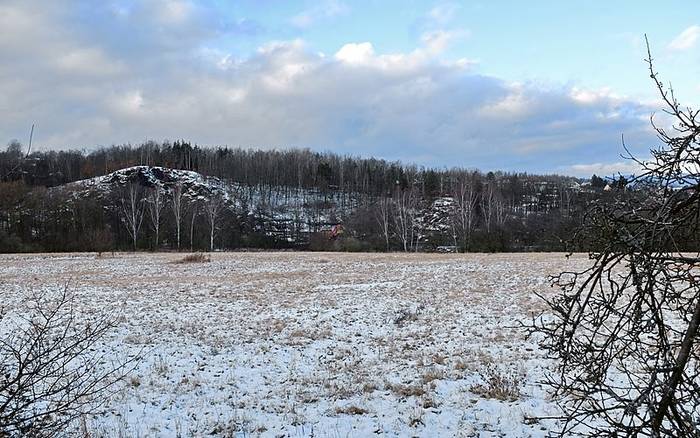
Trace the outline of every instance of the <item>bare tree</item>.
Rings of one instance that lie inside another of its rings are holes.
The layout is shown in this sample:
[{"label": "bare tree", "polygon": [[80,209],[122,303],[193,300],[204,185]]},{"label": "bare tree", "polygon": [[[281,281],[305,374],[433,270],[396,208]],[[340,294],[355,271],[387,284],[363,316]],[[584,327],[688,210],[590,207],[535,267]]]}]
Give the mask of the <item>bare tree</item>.
[{"label": "bare tree", "polygon": [[414,240],[414,217],[417,198],[415,189],[411,188],[405,190],[397,189],[393,204],[394,210],[393,219],[395,229],[405,252],[411,251]]},{"label": "bare tree", "polygon": [[0,310],[0,324],[5,325],[0,343],[0,436],[6,437],[19,436],[45,437],[68,435],[66,428],[79,418],[95,411],[114,391],[118,382],[124,378],[138,358],[115,363],[108,349],[97,347],[103,336],[115,326],[114,319],[102,314],[81,315],[75,312],[71,297],[65,289],[57,295],[32,296],[27,301],[23,313],[4,319]]},{"label": "bare tree", "polygon": [[631,179],[631,190],[624,189],[624,184],[612,184],[618,188],[610,192],[609,198],[596,201],[588,213],[583,227],[578,232],[576,241],[591,248],[592,266],[582,272],[566,272],[554,278],[562,293],[549,300],[549,316],[535,324],[535,330],[546,335],[543,346],[558,359],[558,373],[550,379],[565,415],[562,436],[577,432],[591,436],[700,437],[700,342],[697,335],[700,322],[700,238],[700,127],[697,110],[681,107],[670,88],[663,85],[654,69],[649,50],[648,71],[666,105],[665,113],[675,122],[671,132],[652,123],[663,145],[651,151],[651,159],[644,161],[628,156],[642,168],[641,175]]},{"label": "bare tree", "polygon": [[178,252],[181,248],[181,227],[183,211],[183,206],[182,202],[183,196],[183,187],[181,183],[177,183],[173,188],[172,192],[171,203],[171,210],[173,214],[174,219],[176,228],[176,238]]},{"label": "bare tree", "polygon": [[471,240],[471,236],[474,226],[474,222],[477,204],[477,194],[473,182],[469,180],[467,174],[462,174],[458,176],[453,192],[454,208],[451,220],[454,234],[459,236],[465,250],[468,250]]},{"label": "bare tree", "polygon": [[390,197],[383,196],[376,202],[375,215],[376,213],[376,218],[380,226],[385,243],[387,252],[390,248],[390,241],[389,243],[390,233],[390,216],[392,208],[392,201]]},{"label": "bare tree", "polygon": [[204,206],[205,213],[210,230],[210,251],[214,251],[214,239],[215,235],[216,227],[218,223],[219,215],[224,205],[220,197],[213,194]]},{"label": "bare tree", "polygon": [[564,218],[570,218],[571,214],[572,191],[570,186],[563,181],[560,181],[557,187],[558,191],[559,199],[559,204],[560,216]]},{"label": "bare tree", "polygon": [[484,187],[480,199],[480,204],[482,216],[487,233],[490,233],[494,217],[497,217],[499,208],[499,203],[497,197],[496,191],[494,186],[495,182],[491,179]]},{"label": "bare tree", "polygon": [[199,214],[200,210],[200,204],[196,201],[192,201],[189,203],[190,217],[190,234],[189,232],[190,240],[190,251],[193,251],[194,247],[194,235],[195,223],[196,219]]},{"label": "bare tree", "polygon": [[[13,156],[15,162],[13,167],[11,167],[7,174],[2,176],[4,180],[10,177],[15,173],[20,172],[23,161],[27,159],[31,152],[33,138],[35,126],[33,123],[30,130],[29,141],[27,149],[26,154],[23,155],[22,147],[20,143],[16,141],[12,141],[8,146],[8,154]],[[24,177],[22,173],[22,178],[24,181]]]},{"label": "bare tree", "polygon": [[157,185],[149,190],[148,198],[146,199],[147,203],[149,216],[152,228],[154,232],[155,244],[155,250],[157,250],[159,246],[160,227],[161,223],[162,212],[165,205],[161,189]]},{"label": "bare tree", "polygon": [[145,206],[144,208],[141,186],[134,182],[128,184],[125,190],[126,193],[122,193],[121,200],[121,208],[122,220],[129,234],[132,239],[134,252],[137,248],[137,244],[138,234],[142,224]]}]

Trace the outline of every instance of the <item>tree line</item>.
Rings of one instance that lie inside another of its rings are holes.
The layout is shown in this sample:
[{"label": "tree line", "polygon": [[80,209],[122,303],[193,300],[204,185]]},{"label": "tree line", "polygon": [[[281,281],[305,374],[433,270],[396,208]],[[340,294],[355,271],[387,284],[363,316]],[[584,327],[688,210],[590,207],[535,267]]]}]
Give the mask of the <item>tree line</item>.
[{"label": "tree line", "polygon": [[[105,147],[89,152],[71,150],[24,153],[21,143],[14,140],[0,156],[0,251],[43,251],[133,249],[180,249],[201,250],[249,248],[303,248],[333,250],[402,251],[495,251],[562,250],[590,200],[603,196],[607,182],[596,176],[589,182],[566,176],[480,171],[462,168],[434,169],[376,159],[315,152],[307,149],[261,150],[221,147],[208,149],[183,141]],[[220,198],[194,202],[171,184],[165,191],[137,183],[119,189],[108,199],[78,197],[59,186],[75,181],[104,175],[131,166],[152,166],[193,171],[218,179],[234,187],[235,200],[226,205]],[[330,236],[330,228],[342,223],[342,232]]]}]

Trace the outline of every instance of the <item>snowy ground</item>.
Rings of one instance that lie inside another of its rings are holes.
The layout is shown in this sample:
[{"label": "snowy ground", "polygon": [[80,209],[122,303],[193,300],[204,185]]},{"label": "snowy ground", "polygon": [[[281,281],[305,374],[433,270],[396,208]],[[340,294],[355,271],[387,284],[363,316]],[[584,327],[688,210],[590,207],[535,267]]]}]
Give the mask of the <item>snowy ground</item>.
[{"label": "snowy ground", "polygon": [[[568,260],[561,254],[520,254],[474,255],[297,253],[215,253],[210,263],[177,264],[182,254],[140,254],[0,255],[0,301],[11,308],[25,292],[60,289],[67,281],[83,312],[111,309],[121,314],[120,327],[105,342],[124,356],[143,349],[147,354],[120,392],[88,426],[94,436],[313,436],[334,437],[383,435],[392,436],[543,436],[556,424],[531,418],[558,413],[539,382],[549,365],[536,345],[526,340],[517,323],[528,321],[543,308],[534,292],[551,293],[546,276],[563,270],[584,267],[588,261],[581,255]],[[495,398],[486,381],[502,377],[518,386],[516,393]]]}]

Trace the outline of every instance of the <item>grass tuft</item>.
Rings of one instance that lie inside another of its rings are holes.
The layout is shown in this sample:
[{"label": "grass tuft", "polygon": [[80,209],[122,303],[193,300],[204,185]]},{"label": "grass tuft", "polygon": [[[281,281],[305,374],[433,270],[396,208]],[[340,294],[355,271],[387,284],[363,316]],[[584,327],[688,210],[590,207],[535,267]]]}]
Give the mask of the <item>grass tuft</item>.
[{"label": "grass tuft", "polygon": [[522,377],[517,375],[513,372],[505,373],[501,372],[492,366],[487,366],[485,369],[479,372],[484,383],[475,385],[471,387],[470,391],[486,398],[494,399],[504,401],[517,401],[521,396]]},{"label": "grass tuft", "polygon": [[336,407],[335,412],[337,413],[335,414],[358,415],[364,415],[370,412],[367,409],[353,405],[348,405],[350,406],[340,407]]},{"label": "grass tuft", "polygon": [[176,263],[184,264],[189,263],[207,263],[211,261],[211,257],[202,253],[193,253],[195,254],[190,254],[177,261]]}]

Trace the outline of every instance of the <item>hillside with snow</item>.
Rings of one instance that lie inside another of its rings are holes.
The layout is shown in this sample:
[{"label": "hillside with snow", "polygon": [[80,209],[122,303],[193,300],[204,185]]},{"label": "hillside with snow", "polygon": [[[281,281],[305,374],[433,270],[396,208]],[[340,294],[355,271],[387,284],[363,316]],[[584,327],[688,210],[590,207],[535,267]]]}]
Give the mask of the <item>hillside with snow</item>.
[{"label": "hillside with snow", "polygon": [[249,221],[255,226],[256,230],[268,236],[291,244],[308,242],[309,233],[327,230],[342,222],[342,218],[350,214],[357,203],[350,197],[341,198],[335,193],[322,193],[316,190],[303,189],[249,187],[191,171],[152,166],[134,166],[116,171],[103,176],[73,182],[51,189],[68,195],[73,199],[86,199],[99,200],[107,210],[117,210],[129,186],[136,186],[144,200],[151,190],[160,191],[167,204],[172,198],[175,188],[181,186],[183,201],[190,209],[204,209],[209,202],[220,201],[228,213]]}]

